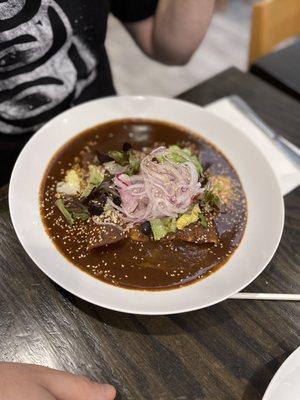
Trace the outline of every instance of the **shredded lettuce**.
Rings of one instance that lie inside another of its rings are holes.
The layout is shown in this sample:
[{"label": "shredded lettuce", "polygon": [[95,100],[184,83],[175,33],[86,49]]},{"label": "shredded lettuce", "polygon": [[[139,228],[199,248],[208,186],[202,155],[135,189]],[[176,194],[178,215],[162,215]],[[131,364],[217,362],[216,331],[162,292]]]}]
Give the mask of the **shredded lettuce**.
[{"label": "shredded lettuce", "polygon": [[80,190],[80,178],[78,174],[74,169],[69,169],[66,174],[64,181],[60,182],[57,183],[57,185],[56,189],[58,193],[62,193],[70,195],[76,195]]},{"label": "shredded lettuce", "polygon": [[161,239],[169,233],[171,232],[175,232],[176,230],[176,219],[174,218],[163,218],[159,219],[154,219],[150,220],[150,223],[154,239],[155,240],[159,240]]},{"label": "shredded lettuce", "polygon": [[203,170],[203,168],[197,156],[193,155],[192,155],[190,150],[186,148],[182,149],[177,145],[173,145],[168,147],[166,151],[166,155],[158,157],[158,161],[161,163],[165,160],[167,160],[179,164],[177,163],[182,163],[187,161],[192,162],[195,166],[199,174],[202,174]]},{"label": "shredded lettuce", "polygon": [[98,166],[94,165],[89,165],[89,173],[88,182],[86,187],[82,195],[85,197],[89,195],[93,189],[93,188],[97,187],[102,183],[104,178],[104,174],[101,171]]},{"label": "shredded lettuce", "polygon": [[136,155],[133,151],[130,151],[129,156],[129,160],[130,170],[129,174],[131,175],[136,173],[137,172],[138,172],[140,165],[140,161]]},{"label": "shredded lettuce", "polygon": [[109,151],[108,153],[109,157],[110,157],[113,159],[119,164],[123,166],[128,164],[129,163],[128,158],[128,156],[126,152],[122,151]]},{"label": "shredded lettuce", "polygon": [[96,165],[89,165],[89,184],[96,186],[100,185],[102,183],[104,176]]},{"label": "shredded lettuce", "polygon": [[[122,172],[116,172],[119,173],[125,172],[124,169],[125,167],[128,174],[128,175],[132,175],[138,172],[140,164],[140,161],[134,151],[130,150],[126,152],[122,151],[109,151],[108,154],[114,161],[109,162],[111,163],[106,163],[106,167],[113,167],[114,170],[118,170],[118,169],[122,168]],[[115,163],[114,165],[112,164]]]},{"label": "shredded lettuce", "polygon": [[125,173],[128,170],[128,166],[122,166],[114,161],[110,161],[103,164],[105,168],[108,172],[109,174],[114,175]]},{"label": "shredded lettuce", "polygon": [[67,222],[71,225],[74,223],[74,220],[71,214],[66,208],[62,199],[60,197],[55,203],[55,204],[58,208],[61,213]]},{"label": "shredded lettuce", "polygon": [[83,211],[81,212],[70,212],[66,207],[62,198],[59,198],[55,203],[61,213],[66,221],[71,225],[74,223],[74,219],[79,219],[83,221],[86,221],[89,217],[89,216],[88,212]]}]

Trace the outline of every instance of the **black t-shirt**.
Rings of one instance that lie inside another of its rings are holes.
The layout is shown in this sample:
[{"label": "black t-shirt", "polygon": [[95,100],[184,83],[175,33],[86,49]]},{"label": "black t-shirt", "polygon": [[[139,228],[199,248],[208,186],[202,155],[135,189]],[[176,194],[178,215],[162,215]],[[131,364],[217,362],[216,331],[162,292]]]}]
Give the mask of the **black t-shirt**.
[{"label": "black t-shirt", "polygon": [[110,95],[115,93],[108,60],[104,44],[105,40],[108,14],[112,12],[116,17],[125,22],[133,22],[147,18],[154,13],[158,0],[12,0],[0,1],[0,134],[12,135],[16,133],[28,135],[33,132],[49,119],[72,105],[98,97]]},{"label": "black t-shirt", "polygon": [[34,132],[51,118],[69,107],[94,98],[115,94],[108,60],[104,44],[105,40],[108,15],[111,11],[117,18],[124,22],[133,22],[143,20],[154,14],[158,0],[0,0],[0,186],[8,181],[14,162],[23,146]]}]

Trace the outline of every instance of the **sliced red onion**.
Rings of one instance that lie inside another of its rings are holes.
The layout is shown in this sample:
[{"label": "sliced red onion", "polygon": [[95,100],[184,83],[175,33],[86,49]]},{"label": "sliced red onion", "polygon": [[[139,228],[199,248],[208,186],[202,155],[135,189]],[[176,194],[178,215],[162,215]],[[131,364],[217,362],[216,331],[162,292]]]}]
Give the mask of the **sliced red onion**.
[{"label": "sliced red onion", "polygon": [[154,218],[169,217],[175,217],[179,214],[186,212],[195,198],[201,194],[204,190],[198,180],[198,173],[194,164],[188,161],[183,163],[177,164],[167,160],[162,163],[157,162],[156,157],[165,155],[166,147],[160,147],[154,150],[141,161],[139,174],[131,176],[124,174],[118,175],[114,178],[114,182],[118,188],[121,199],[121,207],[116,206],[112,202],[112,206],[121,211],[129,221],[140,222]]}]

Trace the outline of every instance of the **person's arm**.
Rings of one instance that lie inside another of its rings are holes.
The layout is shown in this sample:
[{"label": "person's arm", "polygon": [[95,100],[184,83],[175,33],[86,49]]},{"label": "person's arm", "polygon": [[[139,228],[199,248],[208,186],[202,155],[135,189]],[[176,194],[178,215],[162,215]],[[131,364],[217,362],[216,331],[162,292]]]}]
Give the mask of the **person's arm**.
[{"label": "person's arm", "polygon": [[124,24],[140,48],[150,57],[165,64],[176,65],[182,65],[187,63],[201,42],[204,37],[210,22],[213,13],[214,5],[214,0],[159,0],[155,15],[144,20],[136,22]]}]

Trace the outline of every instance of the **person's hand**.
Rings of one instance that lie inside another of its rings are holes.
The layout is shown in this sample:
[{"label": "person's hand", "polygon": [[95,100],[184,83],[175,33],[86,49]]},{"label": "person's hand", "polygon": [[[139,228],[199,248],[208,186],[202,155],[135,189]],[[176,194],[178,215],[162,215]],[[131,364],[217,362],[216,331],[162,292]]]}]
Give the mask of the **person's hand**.
[{"label": "person's hand", "polygon": [[116,392],[113,386],[106,384],[98,384],[91,381],[87,377],[73,375],[68,373],[62,372],[39,366],[26,364],[8,363],[0,363],[0,400],[93,400],[115,400]]}]

